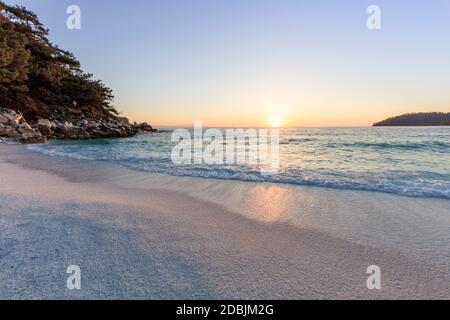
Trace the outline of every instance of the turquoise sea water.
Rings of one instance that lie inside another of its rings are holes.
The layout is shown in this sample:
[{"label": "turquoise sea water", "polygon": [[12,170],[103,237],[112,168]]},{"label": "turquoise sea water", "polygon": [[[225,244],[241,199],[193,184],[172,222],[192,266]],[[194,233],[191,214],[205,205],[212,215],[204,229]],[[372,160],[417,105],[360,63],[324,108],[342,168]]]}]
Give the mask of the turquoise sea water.
[{"label": "turquoise sea water", "polygon": [[83,141],[54,141],[44,145],[32,145],[29,149],[50,155],[117,163],[135,170],[164,173],[173,175],[251,181],[264,181],[345,189],[378,191],[408,196],[450,198],[450,127],[420,127],[410,128],[398,127],[396,128],[314,128],[280,129],[280,168],[277,174],[269,176],[261,175],[259,168],[249,165],[175,165],[171,159],[171,152],[176,143],[171,141],[172,129],[166,129],[156,134],[144,134],[132,138]]}]

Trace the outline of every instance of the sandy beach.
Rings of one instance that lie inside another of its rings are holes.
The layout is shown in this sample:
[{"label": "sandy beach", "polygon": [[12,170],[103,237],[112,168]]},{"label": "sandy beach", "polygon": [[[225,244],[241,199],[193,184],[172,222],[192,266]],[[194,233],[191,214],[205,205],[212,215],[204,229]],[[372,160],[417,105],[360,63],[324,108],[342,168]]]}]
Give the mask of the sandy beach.
[{"label": "sandy beach", "polygon": [[[374,192],[337,190],[320,188],[181,177],[144,173],[105,163],[44,156],[27,150],[25,146],[0,144],[0,299],[348,299],[352,298],[363,299],[450,299],[450,200],[405,197]],[[369,265],[379,265],[382,273],[382,290],[368,290],[366,286]],[[68,265],[78,265],[81,269],[81,290],[67,290],[66,285]]]}]

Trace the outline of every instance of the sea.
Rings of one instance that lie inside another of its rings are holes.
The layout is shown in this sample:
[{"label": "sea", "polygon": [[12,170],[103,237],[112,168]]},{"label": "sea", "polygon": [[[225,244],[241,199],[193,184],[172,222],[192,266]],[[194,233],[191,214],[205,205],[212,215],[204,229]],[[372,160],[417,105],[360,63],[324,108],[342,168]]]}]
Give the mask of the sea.
[{"label": "sea", "polygon": [[[314,186],[328,188],[374,191],[413,197],[428,197],[450,199],[450,127],[363,127],[359,128],[289,128],[279,129],[279,167],[276,173],[270,175],[262,174],[257,165],[245,163],[221,164],[176,164],[172,159],[172,151],[178,143],[171,138],[176,128],[161,128],[158,133],[141,134],[130,138],[75,141],[52,141],[47,144],[29,145],[30,150],[52,156],[91,160],[118,164],[137,171],[161,173],[177,176],[187,176],[214,179],[239,180],[260,183],[268,182],[275,183]],[[227,143],[226,138],[223,143],[225,148]],[[249,151],[244,149],[236,152]]]}]

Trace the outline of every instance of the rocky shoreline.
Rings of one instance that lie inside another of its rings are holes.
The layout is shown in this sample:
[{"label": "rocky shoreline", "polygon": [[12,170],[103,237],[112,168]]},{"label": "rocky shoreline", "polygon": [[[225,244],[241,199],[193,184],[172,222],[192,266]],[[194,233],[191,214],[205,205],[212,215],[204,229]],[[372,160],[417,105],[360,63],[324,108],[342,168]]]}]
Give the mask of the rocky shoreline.
[{"label": "rocky shoreline", "polygon": [[40,119],[34,122],[28,123],[23,116],[19,113],[10,109],[0,108],[0,142],[13,141],[27,144],[36,143],[45,143],[49,140],[59,139],[60,140],[75,140],[105,138],[118,138],[129,137],[144,132],[157,132],[150,124],[144,123],[139,124],[135,123],[131,124],[127,118],[123,117],[113,117],[102,119],[89,119],[82,117],[73,122],[44,119]]}]

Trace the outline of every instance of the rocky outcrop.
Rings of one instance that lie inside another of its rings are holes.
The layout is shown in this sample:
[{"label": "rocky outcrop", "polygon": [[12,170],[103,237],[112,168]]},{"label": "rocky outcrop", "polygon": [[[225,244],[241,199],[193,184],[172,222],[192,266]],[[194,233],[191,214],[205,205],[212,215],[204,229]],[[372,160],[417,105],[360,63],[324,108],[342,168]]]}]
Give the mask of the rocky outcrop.
[{"label": "rocky outcrop", "polygon": [[37,128],[41,133],[42,134],[46,136],[50,136],[52,133],[52,123],[47,119],[39,119],[37,123]]},{"label": "rocky outcrop", "polygon": [[141,131],[146,132],[152,132],[156,131],[152,128],[152,126],[145,122],[143,123],[134,125],[134,127]]},{"label": "rocky outcrop", "polygon": [[114,138],[129,137],[142,132],[155,132],[152,126],[147,123],[137,124],[131,124],[127,118],[121,117],[117,117],[97,120],[87,119],[82,117],[72,122],[44,119],[39,119],[36,123],[29,125],[22,116],[22,115],[12,110],[0,108],[0,137],[3,137],[24,143],[40,143],[45,142],[49,139],[70,139],[74,140],[83,139],[108,138]]},{"label": "rocky outcrop", "polygon": [[21,114],[9,109],[0,108],[0,137],[5,138],[24,143],[42,143],[47,141],[46,137],[42,135],[40,131],[33,128],[27,123]]}]

